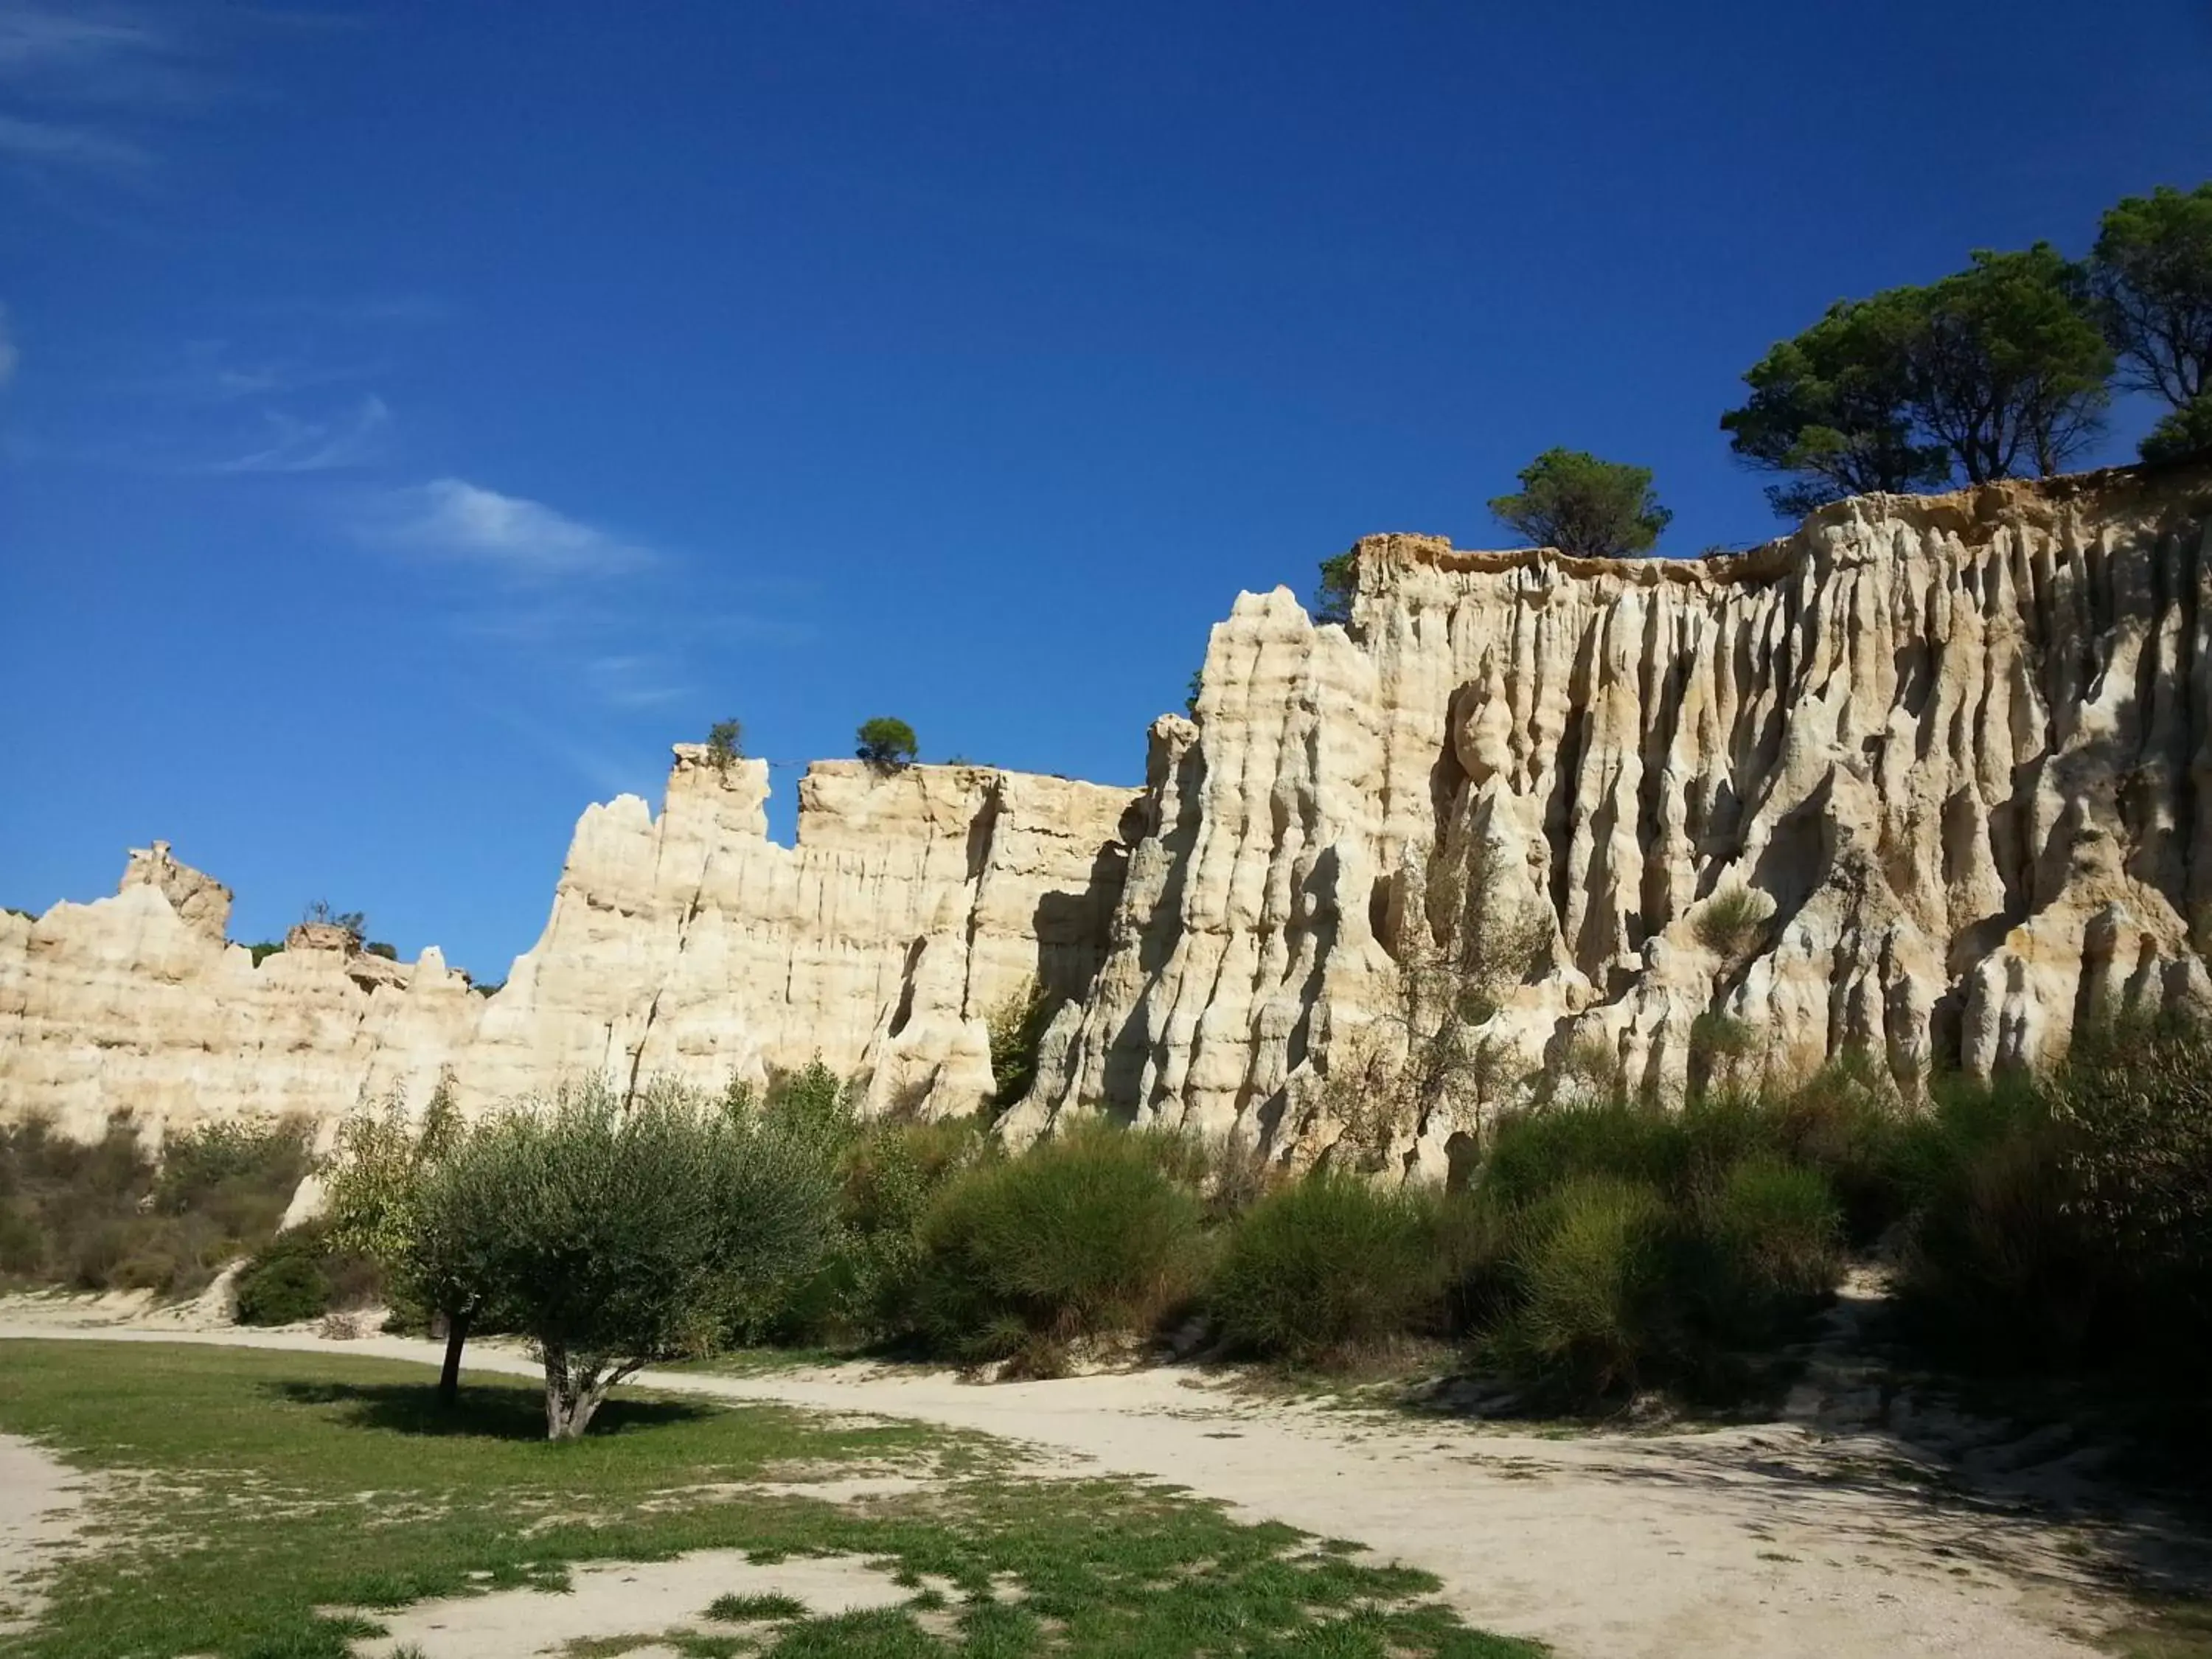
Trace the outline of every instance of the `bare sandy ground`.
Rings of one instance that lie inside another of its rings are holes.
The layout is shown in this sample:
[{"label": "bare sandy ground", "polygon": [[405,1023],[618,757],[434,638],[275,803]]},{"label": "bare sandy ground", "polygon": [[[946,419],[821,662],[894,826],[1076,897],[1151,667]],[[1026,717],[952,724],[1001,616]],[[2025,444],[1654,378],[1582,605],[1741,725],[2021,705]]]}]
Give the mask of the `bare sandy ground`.
[{"label": "bare sandy ground", "polygon": [[[1452,1604],[1479,1626],[1547,1640],[1568,1659],[1900,1659],[1965,1654],[2018,1659],[2086,1659],[2118,1609],[2097,1571],[2136,1542],[2124,1530],[2063,1524],[2014,1500],[1957,1491],[1877,1431],[1835,1435],[1788,1423],[1709,1432],[1547,1437],[1468,1424],[1255,1399],[1182,1370],[1150,1370],[1041,1383],[972,1385],[945,1374],[852,1365],[740,1377],[647,1372],[638,1385],[677,1392],[890,1415],[999,1435],[1039,1449],[1051,1463],[1160,1480],[1222,1501],[1243,1519],[1276,1519],[1435,1572]],[[337,1344],[306,1330],[264,1333],[83,1323],[85,1304],[16,1303],[0,1310],[0,1336],[198,1341],[435,1361],[433,1345],[382,1336]],[[526,1355],[478,1347],[471,1370],[534,1376]]]},{"label": "bare sandy ground", "polygon": [[[893,1607],[908,1601],[915,1593],[857,1557],[797,1557],[772,1565],[752,1564],[741,1551],[713,1549],[654,1563],[593,1563],[572,1568],[569,1589],[556,1595],[524,1588],[419,1602],[397,1612],[380,1611],[373,1615],[387,1628],[386,1636],[355,1645],[358,1659],[396,1659],[408,1649],[423,1659],[534,1659],[583,1642],[608,1643],[623,1637],[647,1638],[678,1627],[716,1635],[759,1627],[712,1620],[707,1610],[721,1595],[781,1595],[821,1613]],[[672,1647],[644,1640],[626,1650],[632,1659],[678,1652]]]},{"label": "bare sandy ground", "polygon": [[27,1440],[0,1434],[0,1636],[31,1626],[43,1600],[37,1580],[64,1554],[78,1534],[86,1494],[87,1480]]}]

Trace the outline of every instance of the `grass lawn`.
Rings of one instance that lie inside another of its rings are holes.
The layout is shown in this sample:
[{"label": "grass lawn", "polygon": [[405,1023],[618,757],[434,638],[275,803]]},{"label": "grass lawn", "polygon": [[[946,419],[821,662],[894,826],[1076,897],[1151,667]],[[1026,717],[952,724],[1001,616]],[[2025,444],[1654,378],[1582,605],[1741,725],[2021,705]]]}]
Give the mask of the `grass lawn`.
[{"label": "grass lawn", "polygon": [[[374,1612],[427,1598],[514,1586],[564,1587],[572,1562],[663,1559],[699,1549],[744,1549],[753,1560],[845,1553],[891,1564],[916,1593],[908,1607],[841,1616],[806,1616],[779,1605],[773,1621],[739,1635],[678,1629],[640,1633],[703,1659],[769,1650],[788,1656],[1109,1654],[1119,1659],[1221,1655],[1529,1659],[1540,1648],[1470,1631],[1431,1598],[1436,1581],[1414,1571],[1360,1565],[1348,1544],[1318,1542],[1285,1526],[1243,1526],[1188,1496],[1122,1481],[1024,1480],[990,1443],[912,1426],[844,1424],[774,1407],[617,1395],[581,1443],[545,1444],[540,1393],[521,1382],[471,1381],[455,1413],[435,1407],[428,1369],[367,1359],[185,1346],[11,1340],[0,1344],[0,1431],[34,1437],[65,1462],[102,1475],[91,1516],[94,1548],[59,1569],[40,1627],[0,1642],[0,1653],[48,1659],[328,1659],[380,1630]],[[925,1489],[846,1505],[747,1489],[744,1482],[857,1474],[889,1467],[932,1474]],[[599,1642],[575,1645],[576,1656],[625,1651]]]}]

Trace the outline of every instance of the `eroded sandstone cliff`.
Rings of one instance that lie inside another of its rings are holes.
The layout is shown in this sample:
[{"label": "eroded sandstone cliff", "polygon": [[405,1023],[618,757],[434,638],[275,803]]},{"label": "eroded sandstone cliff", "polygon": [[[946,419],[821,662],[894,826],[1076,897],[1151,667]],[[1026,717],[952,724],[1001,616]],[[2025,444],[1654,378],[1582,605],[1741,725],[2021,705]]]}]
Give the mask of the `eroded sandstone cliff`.
[{"label": "eroded sandstone cliff", "polygon": [[[2203,467],[2001,484],[1941,497],[1868,497],[1822,510],[1790,537],[1748,553],[1696,562],[1571,560],[1547,551],[1468,552],[1409,535],[1364,541],[1350,626],[1316,626],[1287,591],[1243,596],[1211,638],[1195,717],[1158,720],[1141,792],[971,768],[817,764],[802,781],[797,845],[765,836],[766,766],[679,748],[659,817],[631,796],[584,813],[543,936],[488,1000],[436,957],[399,969],[304,933],[259,967],[222,938],[229,892],[156,848],[134,857],[116,897],[0,921],[0,1108],[51,1111],[86,1133],[118,1109],[161,1122],[234,1110],[337,1113],[366,1093],[424,1097],[441,1073],[475,1106],[592,1069],[621,1081],[669,1072],[711,1086],[820,1057],[867,1080],[872,1104],[966,1110],[991,1092],[988,1020],[1036,987],[1057,1005],[1032,1090],[1003,1123],[1026,1136],[1068,1110],[1105,1109],[1310,1156],[1347,1133],[1350,1085],[1447,1026],[1485,1060],[1475,1080],[1368,1134],[1409,1168],[1438,1170],[1468,1116],[1570,1065],[1663,1097],[1714,1068],[1797,1072],[1863,1050],[1910,1096],[1943,1064],[1981,1073],[2055,1058],[2082,1021],[2126,1010],[2212,1005],[2203,951],[2212,941],[2212,473]],[[1465,984],[1442,1001],[1419,991],[1441,961]]]},{"label": "eroded sandstone cliff", "polygon": [[915,767],[885,774],[856,763],[817,763],[800,782],[798,845],[786,848],[766,838],[767,765],[754,760],[717,768],[698,747],[679,747],[659,817],[635,796],[588,808],[579,823],[544,933],[494,996],[480,996],[431,949],[409,967],[362,954],[343,929],[303,925],[261,963],[222,938],[229,891],[172,858],[166,845],[133,854],[117,895],[91,904],[60,903],[37,919],[0,915],[0,1110],[47,1113],[72,1134],[95,1135],[113,1112],[130,1112],[151,1133],[207,1117],[302,1112],[331,1123],[357,1101],[397,1092],[418,1108],[445,1075],[466,1109],[592,1071],[623,1081],[665,1072],[714,1089],[820,1058],[842,1073],[869,1073],[872,1103],[936,1110],[970,1108],[992,1089],[988,1020],[1034,987],[1059,1000],[1082,996],[1099,963],[1125,860],[1121,822],[1133,792],[975,767]]},{"label": "eroded sandstone cliff", "polygon": [[[1855,1048],[1871,1051],[1908,1093],[1939,1063],[1981,1073],[2053,1058],[2084,1018],[2212,1001],[2203,953],[2211,924],[2212,673],[2212,481],[2200,470],[1998,484],[1942,497],[1868,497],[1823,509],[1791,537],[1750,553],[1692,562],[1580,561],[1545,551],[1464,553],[1437,539],[1391,535],[1363,542],[1350,630],[1312,624],[1286,591],[1243,598],[1212,638],[1195,724],[1170,717],[1154,726],[1147,837],[1139,845],[1097,991],[1060,1024],[1021,1127],[1091,1104],[1276,1144],[1324,1145],[1339,1128],[1324,1081],[1344,1042],[1402,1005],[1401,959],[1452,944],[1428,912],[1437,877],[1480,866],[1498,911],[1540,924],[1536,957],[1468,1033],[1495,1044],[1502,1078],[1575,1058],[1651,1092],[1680,1089],[1720,1017],[1756,1035],[1747,1065],[1799,1072]],[[1439,1168],[1454,1121],[1407,1124],[1409,1157]]]}]

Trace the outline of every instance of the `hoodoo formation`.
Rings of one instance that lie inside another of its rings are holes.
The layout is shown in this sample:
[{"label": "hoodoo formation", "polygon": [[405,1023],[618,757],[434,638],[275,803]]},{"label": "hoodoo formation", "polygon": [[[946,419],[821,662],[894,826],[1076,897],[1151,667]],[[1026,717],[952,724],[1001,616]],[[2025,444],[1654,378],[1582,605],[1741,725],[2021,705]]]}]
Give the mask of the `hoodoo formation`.
[{"label": "hoodoo formation", "polygon": [[1312,1154],[1335,1139],[1347,1056],[1406,1042],[1408,975],[1438,952],[1490,988],[1444,1010],[1489,1056],[1482,1093],[1395,1127],[1395,1157],[1436,1170],[1462,1117],[1571,1060],[1662,1097],[1713,1065],[1802,1070],[1860,1049],[1911,1096],[1941,1066],[1982,1074],[2055,1059],[2080,1024],[2120,1012],[2212,1004],[2212,470],[2201,465],[1992,484],[1942,496],[1865,496],[1820,510],[1792,535],[1750,552],[1692,562],[1572,560],[1543,550],[1474,553],[1413,535],[1363,541],[1350,627],[1315,624],[1287,589],[1243,597],[1211,637],[1195,717],[1158,720],[1140,792],[965,766],[815,765],[800,784],[797,845],[766,838],[766,767],[680,746],[659,817],[633,796],[585,811],[540,939],[489,998],[428,951],[410,967],[362,956],[343,931],[305,927],[261,963],[224,938],[229,892],[156,847],[134,854],[115,896],[0,920],[0,1106],[88,1134],[126,1109],[154,1130],[210,1115],[301,1111],[330,1121],[365,1096],[424,1099],[442,1074],[471,1108],[593,1068],[620,1080],[669,1072],[711,1085],[812,1059],[866,1079],[872,1104],[952,1113],[991,1094],[990,1027],[1034,993],[1055,1006],[1032,1085],[1001,1121],[1026,1135],[1065,1112],[1100,1109]]}]

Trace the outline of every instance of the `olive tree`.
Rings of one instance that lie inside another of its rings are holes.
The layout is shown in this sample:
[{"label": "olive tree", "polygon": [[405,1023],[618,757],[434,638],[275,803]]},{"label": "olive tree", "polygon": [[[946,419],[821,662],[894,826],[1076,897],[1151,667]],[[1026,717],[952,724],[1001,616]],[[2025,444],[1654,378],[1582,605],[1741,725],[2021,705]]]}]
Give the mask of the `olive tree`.
[{"label": "olive tree", "polygon": [[749,1297],[808,1268],[824,1243],[833,1213],[834,1164],[819,1137],[784,1133],[747,1106],[708,1102],[671,1083],[655,1082],[629,1099],[597,1079],[501,1112],[471,1137],[465,1153],[445,1166],[463,1231],[483,1220],[477,1241],[489,1304],[537,1346],[544,1366],[548,1438],[580,1437],[611,1389],[648,1364],[712,1352]]},{"label": "olive tree", "polygon": [[398,1095],[358,1109],[340,1125],[331,1152],[318,1170],[325,1193],[325,1212],[335,1243],[377,1262],[392,1292],[444,1320],[447,1345],[438,1395],[447,1405],[457,1398],[462,1350],[484,1297],[482,1268],[468,1243],[480,1231],[478,1216],[438,1176],[467,1133],[455,1107],[449,1078],[441,1076],[419,1124],[412,1121]]}]

